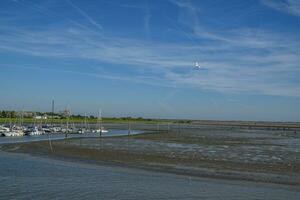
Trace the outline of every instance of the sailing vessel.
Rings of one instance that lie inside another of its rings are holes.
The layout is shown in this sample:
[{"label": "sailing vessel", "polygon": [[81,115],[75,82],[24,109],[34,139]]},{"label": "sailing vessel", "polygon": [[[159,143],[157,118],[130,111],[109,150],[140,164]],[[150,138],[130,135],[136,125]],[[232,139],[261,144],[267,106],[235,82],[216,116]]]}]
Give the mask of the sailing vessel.
[{"label": "sailing vessel", "polygon": [[41,135],[44,133],[38,129],[39,128],[35,126],[30,128],[25,132],[25,135],[33,136],[36,135]]},{"label": "sailing vessel", "polygon": [[10,129],[8,127],[2,126],[0,124],[0,136],[5,136],[5,133],[9,132]]},{"label": "sailing vessel", "polygon": [[106,133],[109,131],[105,129],[102,125],[102,114],[101,110],[98,111],[97,124],[96,129],[92,132],[96,133],[100,133],[100,137],[102,133]]},{"label": "sailing vessel", "polygon": [[7,132],[6,132],[2,134],[3,136],[8,137],[13,137],[24,136],[24,132],[20,130],[12,130]]},{"label": "sailing vessel", "polygon": [[11,115],[10,117],[10,124],[9,128],[7,127],[1,126],[1,136],[11,137],[18,136],[24,136],[23,127],[21,126],[12,125]]},{"label": "sailing vessel", "polygon": [[24,136],[24,132],[23,132],[22,128],[23,127],[13,126],[9,128],[6,128],[4,132],[2,132],[2,136],[11,137],[20,136]]},{"label": "sailing vessel", "polygon": [[90,132],[87,122],[87,114],[85,113],[83,125],[82,127],[78,129],[78,133],[80,134],[89,133]]}]

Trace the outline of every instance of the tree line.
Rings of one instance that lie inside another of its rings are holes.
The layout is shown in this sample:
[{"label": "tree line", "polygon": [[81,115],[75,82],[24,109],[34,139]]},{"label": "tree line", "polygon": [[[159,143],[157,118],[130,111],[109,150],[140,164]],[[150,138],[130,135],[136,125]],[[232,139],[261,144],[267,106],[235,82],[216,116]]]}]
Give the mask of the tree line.
[{"label": "tree line", "polygon": [[2,110],[0,113],[0,117],[3,118],[13,118],[17,117],[17,112],[15,111],[8,111]]}]

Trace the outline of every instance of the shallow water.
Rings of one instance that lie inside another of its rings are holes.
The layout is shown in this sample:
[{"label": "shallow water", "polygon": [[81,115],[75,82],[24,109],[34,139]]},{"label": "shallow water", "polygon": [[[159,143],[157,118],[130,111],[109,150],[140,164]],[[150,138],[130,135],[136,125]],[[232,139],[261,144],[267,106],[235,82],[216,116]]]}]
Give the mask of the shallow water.
[{"label": "shallow water", "polygon": [[[63,139],[65,138],[65,134],[51,134],[47,135],[42,135],[30,136],[10,137],[0,137],[0,144],[17,143],[21,142],[25,142],[42,141],[51,139],[52,140],[58,140]],[[102,133],[102,137],[120,136],[127,135],[128,135],[128,130],[109,130],[109,132],[107,133]],[[68,138],[84,138],[95,137],[99,137],[99,133],[87,133],[85,134],[68,134]],[[144,132],[144,131],[135,130],[131,130],[130,135],[137,134]]]},{"label": "shallow water", "polygon": [[185,200],[192,199],[208,199],[212,200],[221,199],[270,199],[275,200],[284,199],[295,200],[300,198],[299,187],[247,182],[237,181],[229,181],[213,179],[195,178],[155,172],[111,166],[99,166],[86,164],[52,160],[44,158],[36,158],[25,155],[0,152],[0,199],[39,199],[43,200],[54,199],[128,199],[136,200],[145,199],[181,199]]}]

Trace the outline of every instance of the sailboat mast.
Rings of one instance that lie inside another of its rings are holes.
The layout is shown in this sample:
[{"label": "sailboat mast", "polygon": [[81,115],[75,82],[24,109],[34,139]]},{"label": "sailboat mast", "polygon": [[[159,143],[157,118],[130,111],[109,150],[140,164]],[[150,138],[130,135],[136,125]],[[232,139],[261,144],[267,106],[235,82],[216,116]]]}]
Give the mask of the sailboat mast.
[{"label": "sailboat mast", "polygon": [[128,117],[127,121],[128,119],[128,137],[131,133],[131,129],[130,118]]},{"label": "sailboat mast", "polygon": [[85,112],[84,120],[84,124],[86,131],[87,129],[87,114]]},{"label": "sailboat mast", "polygon": [[67,125],[66,123],[67,127],[65,136],[67,139],[67,135],[69,131],[69,111],[70,110],[66,109],[67,119]]},{"label": "sailboat mast", "polygon": [[51,120],[51,125],[53,128],[53,124],[54,112],[54,100],[52,100],[52,107]]},{"label": "sailboat mast", "polygon": [[13,114],[9,113],[9,119],[10,123],[9,121],[10,125],[10,130],[12,130],[12,115]]},{"label": "sailboat mast", "polygon": [[21,118],[21,126],[23,126],[24,120],[24,109],[22,109]]},{"label": "sailboat mast", "polygon": [[98,127],[100,131],[100,138],[102,135],[102,118],[101,114],[102,116],[101,109],[99,109],[98,114],[98,124],[99,122],[98,126],[100,127]]}]

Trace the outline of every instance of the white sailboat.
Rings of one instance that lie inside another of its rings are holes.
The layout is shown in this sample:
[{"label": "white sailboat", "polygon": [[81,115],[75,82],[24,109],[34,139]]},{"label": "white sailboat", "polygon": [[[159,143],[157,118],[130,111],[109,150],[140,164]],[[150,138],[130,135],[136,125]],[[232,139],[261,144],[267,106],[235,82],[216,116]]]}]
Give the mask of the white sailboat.
[{"label": "white sailboat", "polygon": [[41,135],[44,133],[42,131],[38,131],[40,130],[35,126],[31,128],[27,131],[26,130],[26,135],[34,136],[35,135]]},{"label": "white sailboat", "polygon": [[[22,128],[21,124],[20,122],[20,126],[12,125],[11,116],[10,117],[10,126],[9,128],[5,127],[2,126],[2,134],[1,134],[2,136],[11,137],[20,136],[24,136],[23,126]],[[20,121],[21,123],[21,120]]]},{"label": "white sailboat", "polygon": [[15,137],[24,136],[24,132],[20,130],[12,130],[8,132],[3,133],[5,134],[2,134],[6,137]]},{"label": "white sailboat", "polygon": [[5,133],[9,132],[10,129],[8,127],[2,126],[0,124],[0,136],[5,136]]},{"label": "white sailboat", "polygon": [[8,131],[3,132],[2,135],[8,137],[23,136],[24,136],[24,132],[23,132],[22,128],[15,126],[14,126],[10,128],[9,127]]},{"label": "white sailboat", "polygon": [[109,131],[105,129],[102,125],[102,113],[100,109],[98,112],[97,124],[97,128],[92,132],[96,133],[100,133],[100,137],[102,133],[106,133]]},{"label": "white sailboat", "polygon": [[85,112],[84,120],[83,125],[84,123],[84,126],[78,129],[78,133],[80,134],[89,133],[90,132],[87,122],[87,115]]},{"label": "white sailboat", "polygon": [[4,126],[0,125],[0,133],[9,131],[9,128]]}]

